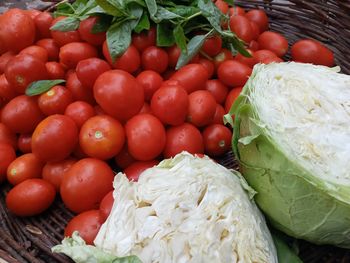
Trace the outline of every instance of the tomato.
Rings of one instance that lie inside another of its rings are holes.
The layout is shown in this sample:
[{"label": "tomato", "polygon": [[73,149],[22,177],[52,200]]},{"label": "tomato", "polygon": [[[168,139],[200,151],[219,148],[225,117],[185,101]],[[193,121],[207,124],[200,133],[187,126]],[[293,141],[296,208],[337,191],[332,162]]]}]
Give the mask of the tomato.
[{"label": "tomato", "polygon": [[223,117],[225,114],[225,110],[222,105],[218,104],[217,103],[216,108],[213,120],[210,124],[222,124],[223,122]]},{"label": "tomato", "polygon": [[271,57],[265,58],[260,62],[264,64],[275,63],[279,63],[284,61],[280,58],[276,56],[277,57]]},{"label": "tomato", "polygon": [[104,160],[110,159],[114,156],[119,153],[123,146],[125,141],[125,133],[123,127],[119,121],[107,115],[100,115],[89,118],[83,125],[80,130],[79,139],[79,143],[84,153],[86,153],[88,156]]},{"label": "tomato", "polygon": [[163,125],[160,120],[152,115],[148,114],[138,114],[130,119],[126,124],[125,128],[127,140],[128,150],[132,157],[133,157],[137,160],[144,161],[152,160],[159,156],[162,152],[165,145],[166,138],[166,134],[165,129]]},{"label": "tomato", "polygon": [[16,97],[7,103],[3,108],[1,115],[1,122],[5,124],[11,130],[16,133],[30,133],[34,130],[37,125],[44,117],[43,113],[40,110],[37,104],[37,101],[35,97],[29,97],[25,95],[21,95]]},{"label": "tomato", "polygon": [[7,126],[0,122],[0,143],[7,143],[11,145],[12,147],[17,148],[17,138],[15,133],[10,130]]},{"label": "tomato", "polygon": [[267,30],[268,30],[269,24],[268,18],[265,11],[260,9],[252,9],[245,14],[245,17],[251,21],[255,22],[259,27],[261,33]]},{"label": "tomato", "polygon": [[176,45],[173,46],[168,48],[167,47],[168,57],[169,62],[168,60],[169,67],[174,69],[181,54],[181,49]]},{"label": "tomato", "polygon": [[106,40],[103,44],[103,54],[106,59],[109,63],[114,69],[118,69],[126,71],[129,73],[133,73],[137,71],[141,64],[141,60],[139,51],[132,45],[130,45],[127,49],[121,56],[116,58],[114,62],[113,62],[107,47],[107,43]]},{"label": "tomato", "polygon": [[28,15],[34,20],[36,16],[38,16],[41,12],[41,11],[34,9],[30,9],[26,10],[21,10],[24,12]]},{"label": "tomato", "polygon": [[68,68],[75,68],[77,65],[79,61],[90,58],[95,57],[97,57],[97,49],[93,46],[90,44],[82,42],[73,42],[65,45],[60,48],[59,56],[59,60],[61,64],[65,65]]},{"label": "tomato", "polygon": [[200,58],[198,63],[204,66],[206,69],[208,73],[208,78],[210,78],[214,75],[215,69],[215,67],[214,62],[208,59],[204,58]]},{"label": "tomato", "polygon": [[215,114],[216,106],[216,101],[213,95],[209,91],[205,90],[199,90],[189,94],[189,104],[188,108],[187,121],[193,124],[198,127],[202,127],[210,123],[213,119]]},{"label": "tomato", "polygon": [[58,193],[60,191],[60,187],[63,179],[64,174],[69,170],[71,166],[77,162],[78,161],[72,158],[70,158],[57,162],[49,162],[44,165],[42,169],[42,178],[47,181],[51,183],[55,188]]},{"label": "tomato", "polygon": [[231,51],[228,50],[223,48],[219,54],[214,57],[214,61],[215,69],[217,70],[220,65],[224,62],[228,60],[232,60],[233,59],[233,55],[232,55]]},{"label": "tomato", "polygon": [[106,115],[106,111],[105,113],[99,105],[95,105],[94,107],[95,115]]},{"label": "tomato", "polygon": [[252,69],[246,65],[237,61],[233,60],[229,60],[224,62],[219,66],[218,71],[219,72],[217,72],[219,80],[220,80],[225,84],[231,87],[243,86],[245,84],[252,72]]},{"label": "tomato", "polygon": [[205,89],[209,91],[214,97],[217,103],[222,104],[225,100],[228,93],[228,87],[225,85],[219,80],[215,79],[210,79],[212,80],[208,80],[205,85]]},{"label": "tomato", "polygon": [[237,15],[235,16],[231,16],[229,21],[230,29],[242,40],[247,43],[248,43],[253,40],[254,36],[252,27],[251,26],[250,22],[245,16],[241,15]]},{"label": "tomato", "polygon": [[12,51],[9,51],[5,53],[0,56],[0,74],[4,73],[5,68],[9,60],[10,61],[16,54],[16,53]]},{"label": "tomato", "polygon": [[259,36],[258,40],[259,46],[261,49],[265,49],[269,50],[273,52],[279,57],[281,57],[285,55],[288,49],[288,42],[286,38],[282,35],[278,33],[270,31],[265,31]]},{"label": "tomato", "polygon": [[24,93],[27,87],[31,82],[44,79],[48,79],[48,75],[46,67],[44,62],[37,58],[26,54],[22,54],[24,55],[19,55],[11,59],[7,64],[5,70],[5,74],[6,78],[12,87],[19,93]]},{"label": "tomato", "polygon": [[123,122],[129,119],[138,113],[142,107],[144,103],[144,92],[142,87],[131,74],[121,70],[112,70],[104,73],[99,76],[96,81],[93,89],[95,98],[97,102],[101,107],[104,111],[113,117]]},{"label": "tomato", "polygon": [[41,160],[46,161],[59,161],[63,160],[69,156],[73,151],[78,141],[78,129],[76,125],[73,120],[66,116],[57,114],[58,115],[52,115],[46,118],[38,124],[33,133],[32,138],[32,152],[38,156]]},{"label": "tomato", "polygon": [[256,40],[252,40],[249,44],[248,48],[252,51],[256,51],[259,50],[259,45],[257,41]]},{"label": "tomato", "polygon": [[245,49],[250,53],[251,57],[246,57],[243,55],[239,53],[238,53],[234,59],[235,60],[248,66],[252,68],[253,68],[256,63],[257,63],[254,57],[254,55],[252,51],[248,49]]},{"label": "tomato", "polygon": [[85,158],[74,163],[68,171],[64,174],[60,189],[62,199],[67,208],[74,212],[78,213],[92,209],[97,209],[101,201],[106,194],[113,189],[112,182],[113,182],[114,174],[111,168],[103,161],[92,158]]},{"label": "tomato", "polygon": [[25,54],[33,56],[38,59],[44,62],[47,62],[48,58],[48,53],[46,49],[40,46],[36,45],[33,45],[29,46],[20,51],[19,55]]},{"label": "tomato", "polygon": [[0,54],[1,54],[7,51],[11,51],[18,52],[24,48],[28,46],[32,45],[35,39],[35,25],[33,20],[31,17],[21,10],[16,8],[14,8],[7,11],[0,16]]},{"label": "tomato", "polygon": [[2,142],[0,142],[0,183],[4,181],[6,179],[7,169],[11,162],[16,159],[16,154],[14,149],[10,144]]},{"label": "tomato", "polygon": [[7,179],[10,184],[15,185],[19,184],[25,180],[33,178],[40,178],[42,172],[43,164],[35,155],[31,153],[27,153],[18,157],[13,161],[11,163],[8,167],[7,170]]},{"label": "tomato", "polygon": [[50,62],[46,62],[45,64],[48,74],[49,79],[55,80],[56,79],[64,79],[65,77],[65,68],[62,66],[63,65],[57,62],[51,61]]},{"label": "tomato", "polygon": [[209,38],[207,38],[202,46],[201,50],[211,57],[215,56],[220,53],[220,52],[222,48],[222,40],[220,36],[216,35]]},{"label": "tomato", "polygon": [[255,59],[256,63],[263,63],[261,62],[269,58],[275,58],[278,56],[275,53],[269,50],[263,49],[256,51],[253,54],[253,58]]},{"label": "tomato", "polygon": [[15,90],[11,87],[6,78],[4,74],[3,74],[1,75],[0,76],[0,101],[4,102],[4,104],[6,103],[15,97],[16,97],[17,94]]},{"label": "tomato", "polygon": [[149,30],[145,30],[139,33],[134,33],[132,36],[132,45],[134,46],[141,52],[148,47],[157,45],[156,44],[156,29],[155,27],[151,27]]},{"label": "tomato", "polygon": [[182,124],[185,120],[188,112],[189,102],[189,97],[187,93],[181,86],[177,85],[171,85],[169,86],[163,86],[155,92],[151,100],[151,109],[153,114],[161,120],[164,124],[177,125]]},{"label": "tomato", "polygon": [[32,151],[31,147],[31,143],[32,135],[30,134],[20,134],[17,141],[18,149],[23,153],[31,153]]},{"label": "tomato", "polygon": [[102,200],[99,207],[99,211],[100,217],[103,223],[104,222],[105,222],[109,215],[112,209],[114,201],[113,192],[114,191],[109,191]]},{"label": "tomato", "polygon": [[114,160],[116,164],[117,165],[122,169],[123,169],[130,165],[134,162],[136,161],[130,154],[127,148],[127,145],[125,144],[121,151],[115,156]]},{"label": "tomato", "polygon": [[64,115],[65,115],[71,118],[76,124],[79,129],[80,129],[83,124],[90,118],[96,115],[94,109],[91,105],[86,102],[82,101],[75,101],[68,105],[65,110]]},{"label": "tomato", "polygon": [[333,52],[319,42],[314,40],[308,39],[303,39],[305,40],[300,40],[293,44],[291,48],[291,54],[294,61],[306,63],[312,63],[317,65],[334,66],[334,57]]},{"label": "tomato", "polygon": [[258,39],[259,35],[260,35],[260,31],[259,27],[255,22],[251,21],[250,20],[251,29],[252,27],[253,40],[249,42],[249,43],[257,39]]},{"label": "tomato", "polygon": [[36,27],[36,33],[39,39],[48,38],[52,37],[51,36],[50,28],[53,21],[53,17],[52,17],[51,13],[47,12],[41,12],[34,18],[34,22]]},{"label": "tomato", "polygon": [[145,70],[140,73],[136,78],[137,82],[142,86],[144,91],[145,101],[150,101],[154,93],[159,89],[162,84],[163,80],[162,76],[158,73],[152,70]]},{"label": "tomato", "polygon": [[38,104],[40,109],[45,115],[62,114],[64,113],[67,106],[73,101],[73,97],[71,91],[64,87],[65,86],[56,85],[46,92],[41,94],[38,99]]},{"label": "tomato", "polygon": [[217,0],[216,2],[215,0],[215,4],[220,11],[224,14],[227,14],[229,10],[229,6],[228,5],[225,1],[221,0]]},{"label": "tomato", "polygon": [[225,104],[225,112],[228,113],[230,111],[231,107],[237,98],[240,94],[242,90],[242,87],[234,87],[229,93],[226,99]]},{"label": "tomato", "polygon": [[87,58],[89,59],[82,60],[77,64],[76,71],[77,76],[80,81],[83,85],[85,87],[90,88],[92,89],[95,82],[98,76],[107,71],[111,69],[110,65],[104,60],[97,58]]},{"label": "tomato", "polygon": [[138,181],[139,176],[146,170],[157,165],[158,165],[159,161],[155,160],[152,160],[148,161],[138,161],[133,163],[124,169],[124,172],[127,177],[130,181]]},{"label": "tomato", "polygon": [[34,178],[32,179],[28,179],[20,183],[13,188],[9,191],[6,197],[6,204],[9,211],[18,216],[32,216],[37,215],[45,211],[53,202],[55,198],[56,193],[54,187],[50,183],[38,178]]},{"label": "tomato", "polygon": [[[59,47],[63,46],[69,43],[75,42],[79,42],[81,39],[78,31],[76,30],[68,31],[64,32],[62,31],[51,30],[51,34],[52,40],[53,38]],[[55,25],[57,22],[62,20],[66,18],[67,17],[62,16],[55,18],[52,22],[51,27]]]},{"label": "tomato", "polygon": [[58,60],[59,54],[59,47],[56,42],[52,39],[50,38],[46,38],[48,39],[42,39],[37,42],[36,45],[40,46],[44,48],[45,48],[48,53],[48,59],[49,61],[53,61]]},{"label": "tomato", "polygon": [[78,29],[81,39],[95,46],[102,45],[106,38],[106,32],[93,33],[93,29],[95,25],[95,24],[99,22],[100,18],[96,16],[91,16],[81,21]]},{"label": "tomato", "polygon": [[180,85],[185,88],[185,89],[189,94],[194,91],[198,90],[203,89],[208,78],[208,73],[206,69],[203,65],[199,64],[187,64],[174,73],[170,79],[171,80],[175,80],[179,81]]},{"label": "tomato", "polygon": [[222,124],[212,124],[214,125],[207,126],[204,130],[202,134],[206,153],[211,156],[214,157],[222,155],[227,152],[231,149],[231,144],[232,134],[231,130]]},{"label": "tomato", "polygon": [[229,8],[229,16],[240,15],[245,15],[245,11],[242,7],[236,6],[232,6],[234,7]]},{"label": "tomato", "polygon": [[178,126],[174,126],[169,128],[166,133],[166,144],[163,153],[164,157],[167,158],[173,157],[177,154],[183,152],[181,151],[186,151],[193,154],[199,153],[204,153],[204,148],[203,139],[201,134],[199,130],[193,124],[185,123]]},{"label": "tomato", "polygon": [[93,242],[99,231],[103,221],[101,217],[100,216],[100,211],[98,210],[90,210],[79,214],[72,218],[65,227],[64,234],[65,237],[72,236],[72,235],[74,231],[78,231],[81,238],[89,245],[93,245]]},{"label": "tomato", "polygon": [[151,70],[155,71],[159,73],[162,73],[167,69],[168,65],[168,56],[167,52],[163,49],[155,46],[150,46],[143,51],[141,56],[141,60],[142,68],[145,70]]},{"label": "tomato", "polygon": [[95,100],[93,95],[93,91],[91,89],[85,88],[79,80],[77,76],[76,72],[73,72],[68,75],[66,83],[66,88],[71,91],[74,100],[77,100],[84,101],[92,105],[96,104],[95,103]]}]

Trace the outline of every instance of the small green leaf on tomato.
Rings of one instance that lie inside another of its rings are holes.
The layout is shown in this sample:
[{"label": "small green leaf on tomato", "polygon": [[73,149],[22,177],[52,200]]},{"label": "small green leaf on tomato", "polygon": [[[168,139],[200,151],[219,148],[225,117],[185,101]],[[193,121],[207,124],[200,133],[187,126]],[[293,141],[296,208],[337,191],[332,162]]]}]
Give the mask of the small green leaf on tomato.
[{"label": "small green leaf on tomato", "polygon": [[187,53],[181,52],[181,54],[179,58],[176,66],[176,70],[177,70],[188,63],[198,52],[201,48],[204,43],[205,39],[206,39],[207,35],[196,35],[198,36],[194,36],[188,43],[187,48]]},{"label": "small green leaf on tomato", "polygon": [[32,82],[27,88],[25,94],[28,96],[33,96],[41,94],[49,90],[54,86],[65,82],[66,81],[62,79],[58,79],[56,80],[41,80]]}]

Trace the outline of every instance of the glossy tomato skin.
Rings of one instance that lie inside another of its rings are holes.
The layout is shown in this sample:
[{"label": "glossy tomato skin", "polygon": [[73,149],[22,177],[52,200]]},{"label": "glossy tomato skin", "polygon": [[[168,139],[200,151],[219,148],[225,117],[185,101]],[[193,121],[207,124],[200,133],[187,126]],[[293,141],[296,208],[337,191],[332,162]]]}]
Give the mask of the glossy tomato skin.
[{"label": "glossy tomato skin", "polygon": [[79,80],[83,85],[85,87],[90,88],[92,89],[95,82],[99,75],[111,69],[110,65],[104,60],[97,58],[87,58],[89,59],[82,60],[77,64],[76,71],[77,76]]},{"label": "glossy tomato skin", "polygon": [[159,47],[153,46],[151,46],[147,48],[142,52],[141,61],[142,68],[145,70],[152,70],[158,72],[158,73],[162,73],[167,69],[168,65],[168,56],[167,52],[163,49]]},{"label": "glossy tomato skin", "polygon": [[95,210],[91,210],[83,212],[77,215],[70,220],[66,226],[64,232],[64,236],[67,237],[73,236],[72,235],[74,231],[78,231],[82,239],[89,245],[93,245],[93,242],[98,233],[103,222],[102,218],[100,216],[100,211],[96,209]]},{"label": "glossy tomato skin", "polygon": [[246,12],[245,12],[244,8],[237,6],[232,6],[234,7],[230,7],[229,10],[229,16],[240,15],[245,15]]},{"label": "glossy tomato skin", "polygon": [[19,93],[24,93],[27,87],[31,82],[44,79],[48,79],[48,75],[46,67],[44,62],[37,58],[26,54],[22,54],[24,55],[19,55],[11,59],[7,64],[5,70],[5,74],[6,78],[12,87]]},{"label": "glossy tomato skin", "polygon": [[225,84],[231,87],[243,86],[245,84],[252,72],[252,69],[246,65],[237,61],[233,60],[229,60],[224,62],[219,66],[219,67],[217,72],[219,80],[220,80]]},{"label": "glossy tomato skin", "polygon": [[144,171],[149,168],[153,167],[159,164],[159,161],[157,160],[151,160],[149,161],[138,161],[133,163],[124,169],[124,172],[127,177],[130,181],[134,181],[137,182],[139,177],[143,171]]},{"label": "glossy tomato skin", "polygon": [[214,157],[222,155],[230,150],[231,146],[232,133],[231,130],[222,124],[212,124],[214,125],[210,125],[205,128],[202,134],[205,148],[205,151],[209,156]]},{"label": "glossy tomato skin", "polygon": [[84,153],[91,157],[96,158],[103,160],[109,159],[118,154],[122,148],[125,142],[125,133],[123,127],[119,121],[107,115],[99,115],[90,118],[83,124],[80,130],[79,139],[79,143]]},{"label": "glossy tomato skin", "polygon": [[138,113],[142,107],[144,103],[144,92],[142,87],[131,74],[121,70],[112,70],[103,73],[98,77],[96,81],[93,89],[95,98],[97,102],[106,113],[119,120],[123,122],[129,119]]},{"label": "glossy tomato skin", "polygon": [[16,53],[12,51],[8,51],[4,53],[5,54],[0,55],[0,74],[3,74],[6,66],[8,62],[11,58],[15,57]]},{"label": "glossy tomato skin", "polygon": [[47,39],[42,39],[36,42],[36,45],[40,46],[44,48],[45,48],[48,53],[48,60],[50,61],[54,61],[58,59],[59,53],[59,47],[55,41],[51,38],[45,38]]},{"label": "glossy tomato skin", "polygon": [[50,28],[53,20],[51,13],[47,12],[40,12],[34,19],[34,21],[36,29],[36,34],[39,39],[48,38],[52,37],[51,36]]},{"label": "glossy tomato skin", "polygon": [[64,203],[71,211],[78,213],[92,209],[97,209],[102,199],[109,191],[113,190],[112,181],[113,183],[114,174],[111,168],[103,161],[92,158],[84,158],[73,164],[69,170],[64,174],[60,189],[61,196]]},{"label": "glossy tomato skin", "polygon": [[32,135],[30,134],[20,134],[17,142],[18,148],[20,152],[25,154],[26,153],[31,153],[32,151],[31,147],[31,143]]},{"label": "glossy tomato skin", "polygon": [[230,110],[233,104],[237,98],[240,94],[243,88],[241,87],[234,87],[229,93],[226,99],[225,104],[225,111],[227,114]]},{"label": "glossy tomato skin", "polygon": [[244,16],[240,15],[235,15],[237,16],[231,16],[229,21],[230,29],[242,40],[247,43],[248,43],[254,39],[254,36],[252,28],[249,20]]},{"label": "glossy tomato skin", "polygon": [[99,211],[100,217],[103,223],[104,222],[105,222],[109,215],[112,209],[114,201],[113,192],[114,191],[109,191],[102,200],[99,207]]},{"label": "glossy tomato skin", "polygon": [[116,165],[118,165],[119,168],[123,169],[130,165],[134,162],[136,161],[135,158],[132,157],[129,152],[126,144],[125,144],[121,151],[115,156],[114,161]]},{"label": "glossy tomato skin", "polygon": [[265,31],[260,35],[258,39],[259,47],[262,49],[266,49],[271,51],[275,53],[278,57],[282,57],[283,56],[287,53],[288,49],[288,42],[286,38],[282,35],[276,32],[269,31]]},{"label": "glossy tomato skin", "polygon": [[208,80],[205,85],[205,89],[211,93],[215,99],[217,103],[222,104],[225,100],[227,96],[228,92],[228,87],[219,80],[217,79],[210,79],[212,80]]},{"label": "glossy tomato skin", "polygon": [[221,51],[222,47],[222,40],[220,36],[216,35],[207,39],[206,39],[201,49],[204,52],[208,55],[212,57],[217,55]]},{"label": "glossy tomato skin", "polygon": [[5,105],[1,113],[1,122],[5,124],[9,129],[16,133],[30,133],[34,130],[37,125],[44,117],[43,113],[40,110],[37,104],[37,99],[34,97],[29,97],[25,95],[21,95],[14,98]]},{"label": "glossy tomato skin", "polygon": [[73,151],[78,141],[78,129],[76,125],[73,120],[66,116],[57,114],[56,115],[52,115],[46,118],[38,124],[33,133],[32,138],[32,152],[42,160],[48,162],[59,161],[63,160],[69,156]]},{"label": "glossy tomato skin", "polygon": [[100,18],[96,16],[92,16],[80,22],[79,28],[78,29],[81,39],[95,46],[102,45],[106,38],[106,32],[92,33],[93,28],[96,23],[97,23],[99,19]]},{"label": "glossy tomato skin", "polygon": [[92,105],[96,104],[93,94],[92,90],[83,86],[81,82],[79,80],[77,76],[76,72],[73,72],[68,75],[66,83],[66,88],[72,92],[73,98],[76,102],[76,100],[84,101]]},{"label": "glossy tomato skin", "polygon": [[7,143],[9,144],[16,149],[17,147],[17,138],[15,133],[10,130],[7,126],[0,122],[0,143]]},{"label": "glossy tomato skin", "polygon": [[77,65],[79,61],[90,58],[98,56],[97,51],[97,49],[92,45],[87,43],[81,42],[73,42],[65,45],[60,48],[59,56],[59,60],[61,64],[65,65],[66,67],[70,69],[74,69]]},{"label": "glossy tomato skin", "polygon": [[19,184],[25,180],[33,178],[40,178],[41,176],[42,168],[44,164],[35,155],[31,153],[27,153],[18,157],[8,166],[7,171],[7,179],[10,184],[15,185]]},{"label": "glossy tomato skin", "polygon": [[225,1],[221,0],[217,0],[216,2],[215,0],[215,4],[220,11],[224,14],[227,14],[229,10],[229,6]]},{"label": "glossy tomato skin", "polygon": [[24,181],[17,185],[9,191],[6,197],[6,203],[8,210],[18,216],[32,216],[37,215],[43,212],[53,203],[56,193],[54,187],[50,183],[38,178],[34,178],[32,179],[28,179]]},{"label": "glossy tomato skin", "polygon": [[8,82],[4,74],[3,74],[1,75],[0,76],[0,104],[3,103],[4,105],[9,101],[15,97],[16,97],[17,93]]},{"label": "glossy tomato skin", "polygon": [[204,148],[203,139],[201,134],[199,130],[193,124],[185,123],[178,126],[174,126],[169,128],[166,133],[166,144],[163,153],[164,158],[170,158],[183,151],[186,151],[193,154],[204,154]]},{"label": "glossy tomato skin", "polygon": [[216,71],[220,65],[224,62],[228,60],[232,60],[233,59],[233,55],[232,55],[231,51],[227,50],[228,49],[223,48],[219,54],[214,57],[214,64]]},{"label": "glossy tomato skin", "polygon": [[15,160],[16,158],[16,154],[14,149],[10,144],[2,142],[0,142],[0,183],[6,180],[7,169],[11,162]]},{"label": "glossy tomato skin", "polygon": [[51,61],[50,62],[46,62],[45,64],[48,74],[48,78],[52,80],[59,79],[64,79],[65,77],[65,67],[63,67],[63,65],[57,62]]},{"label": "glossy tomato skin", "polygon": [[76,124],[79,129],[80,129],[83,124],[90,118],[96,115],[94,109],[91,105],[86,102],[82,101],[75,101],[68,105],[65,110],[64,115],[65,115],[71,118]]},{"label": "glossy tomato skin", "polygon": [[[60,47],[72,42],[77,42],[81,41],[81,39],[78,31],[76,30],[64,32],[55,30],[51,30],[51,34],[52,40],[53,38],[59,47],[60,45]],[[57,22],[66,18],[66,17],[61,16],[56,18],[52,21],[51,27],[57,23]]]},{"label": "glossy tomato skin", "polygon": [[193,124],[198,127],[202,127],[210,123],[213,119],[215,114],[216,108],[217,103],[212,93],[207,90],[198,90],[189,94],[189,104],[188,108],[187,121]]},{"label": "glossy tomato skin", "polygon": [[178,59],[179,58],[181,53],[181,49],[176,45],[173,46],[168,48],[167,49],[168,54],[169,62],[168,60],[169,66],[170,68],[174,69],[177,63]]},{"label": "glossy tomato skin", "polygon": [[48,53],[46,49],[40,46],[36,45],[32,45],[22,49],[19,53],[19,55],[24,54],[30,55],[33,56],[38,59],[44,62],[47,62],[48,60]]},{"label": "glossy tomato skin", "polygon": [[250,53],[251,57],[246,57],[239,53],[236,55],[234,59],[237,61],[238,61],[252,68],[254,67],[254,66],[257,62],[255,58],[254,57],[253,51],[249,49],[246,50]]},{"label": "glossy tomato skin", "polygon": [[126,123],[125,128],[127,140],[128,150],[131,155],[137,160],[144,161],[148,161],[154,159],[159,156],[162,152],[165,145],[166,138],[166,134],[165,129],[163,125],[159,119],[150,114],[138,114],[132,118]]},{"label": "glossy tomato skin", "polygon": [[260,49],[260,50],[254,52],[253,55],[254,60],[255,58],[256,63],[262,63],[264,60],[277,57],[277,55],[273,52],[269,50],[264,49]]},{"label": "glossy tomato skin", "polygon": [[223,117],[225,114],[226,113],[224,108],[221,104],[217,104],[216,107],[216,108],[213,120],[210,124],[222,124],[223,122]]},{"label": "glossy tomato skin", "polygon": [[132,45],[134,46],[141,52],[147,48],[148,47],[157,45],[156,44],[156,29],[155,27],[151,27],[149,30],[145,30],[139,33],[134,33],[132,36]]},{"label": "glossy tomato skin", "polygon": [[200,58],[198,62],[199,64],[203,65],[206,69],[208,73],[208,79],[209,79],[214,75],[215,71],[215,67],[214,62],[208,59],[204,58]]},{"label": "glossy tomato skin", "polygon": [[259,26],[260,32],[261,33],[267,30],[268,30],[269,25],[269,21],[267,16],[264,10],[258,9],[252,9],[245,14],[245,17],[254,22]]},{"label": "glossy tomato skin", "polygon": [[163,79],[161,75],[155,71],[151,70],[145,70],[140,73],[136,78],[137,82],[142,86],[144,91],[145,101],[150,101],[154,93],[159,89],[163,82]]},{"label": "glossy tomato skin", "polygon": [[70,90],[69,90],[63,86],[59,85],[56,85],[46,92],[41,94],[38,99],[38,104],[41,111],[47,116],[55,114],[62,114],[64,113],[66,108],[73,100],[73,96]]}]

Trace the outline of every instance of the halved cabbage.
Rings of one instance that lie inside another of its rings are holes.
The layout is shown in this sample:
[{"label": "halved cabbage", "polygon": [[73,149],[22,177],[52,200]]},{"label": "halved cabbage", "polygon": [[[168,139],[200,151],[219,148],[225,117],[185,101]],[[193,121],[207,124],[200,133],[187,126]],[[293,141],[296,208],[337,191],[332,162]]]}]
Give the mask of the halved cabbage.
[{"label": "halved cabbage", "polygon": [[290,235],[321,244],[327,243],[350,248],[350,76],[338,73],[335,68],[290,62],[292,63],[275,63],[267,65],[256,65],[251,76],[231,110],[235,116],[233,146],[234,151],[240,163],[241,171],[248,182],[258,193],[255,199],[257,203],[276,227]]}]

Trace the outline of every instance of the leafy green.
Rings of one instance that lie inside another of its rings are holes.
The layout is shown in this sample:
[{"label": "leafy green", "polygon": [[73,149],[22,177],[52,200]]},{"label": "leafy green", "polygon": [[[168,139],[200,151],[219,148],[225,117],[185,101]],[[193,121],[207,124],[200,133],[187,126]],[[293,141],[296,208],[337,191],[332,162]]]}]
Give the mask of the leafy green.
[{"label": "leafy green", "polygon": [[211,0],[198,0],[198,6],[204,15],[215,30],[220,33],[222,32],[221,23],[224,17],[222,13],[221,12]]},{"label": "leafy green", "polygon": [[67,17],[57,22],[52,26],[51,26],[50,30],[56,30],[64,32],[70,31],[74,31],[75,30],[79,27],[80,21],[78,18],[74,17]]},{"label": "leafy green", "polygon": [[140,19],[138,24],[137,25],[134,29],[135,32],[138,33],[139,33],[144,30],[149,30],[150,28],[150,22],[148,16],[146,12],[143,12],[143,13]]},{"label": "leafy green", "polygon": [[280,263],[303,263],[302,261],[296,254],[286,243],[282,238],[281,236],[277,234],[272,232],[272,237],[277,251],[278,261]]},{"label": "leafy green", "polygon": [[100,15],[98,20],[97,21],[94,25],[91,31],[91,33],[97,34],[96,33],[106,32],[108,29],[110,25],[111,21],[111,17],[106,15]]},{"label": "leafy green", "polygon": [[178,69],[187,64],[198,52],[201,48],[204,43],[205,39],[206,39],[206,35],[197,35],[190,40],[187,46],[187,53],[182,52],[178,60],[176,67],[176,69]]},{"label": "leafy green", "polygon": [[157,46],[166,47],[167,47],[171,46],[175,44],[175,41],[172,30],[171,31],[170,23],[168,23],[162,22],[164,23],[157,24],[157,36],[156,40],[157,42]]},{"label": "leafy green", "polygon": [[131,42],[131,34],[132,30],[130,21],[124,21],[126,22],[119,23],[119,22],[114,24],[108,29],[107,34],[107,45],[113,64],[117,57],[121,56],[124,52],[129,46]]},{"label": "leafy green", "polygon": [[65,82],[66,81],[62,79],[59,79],[55,80],[41,80],[33,82],[28,86],[25,92],[26,95],[29,96],[33,96],[41,94],[49,90],[54,86]]},{"label": "leafy green", "polygon": [[174,38],[177,45],[181,50],[183,53],[187,54],[187,53],[186,37],[183,30],[183,28],[180,23],[179,25],[176,26],[173,32]]},{"label": "leafy green", "polygon": [[156,14],[158,9],[157,6],[158,8],[156,1],[154,0],[145,0],[146,5],[148,9],[148,11],[150,15],[152,18],[155,17]]}]

